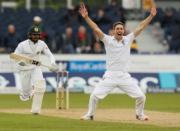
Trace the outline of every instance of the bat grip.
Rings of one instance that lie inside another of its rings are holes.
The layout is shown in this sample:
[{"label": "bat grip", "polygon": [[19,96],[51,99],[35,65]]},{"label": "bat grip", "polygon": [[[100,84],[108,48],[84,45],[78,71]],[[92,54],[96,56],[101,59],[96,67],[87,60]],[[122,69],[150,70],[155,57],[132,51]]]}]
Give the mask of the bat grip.
[{"label": "bat grip", "polygon": [[35,60],[34,61],[33,59],[32,64],[39,66],[40,64],[40,62]]}]

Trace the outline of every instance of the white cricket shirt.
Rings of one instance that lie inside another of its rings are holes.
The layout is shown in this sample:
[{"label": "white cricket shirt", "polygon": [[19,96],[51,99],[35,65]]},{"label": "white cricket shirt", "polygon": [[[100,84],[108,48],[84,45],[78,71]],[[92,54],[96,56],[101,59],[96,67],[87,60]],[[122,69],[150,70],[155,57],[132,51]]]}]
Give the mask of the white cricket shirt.
[{"label": "white cricket shirt", "polygon": [[114,36],[112,36],[104,34],[102,41],[104,43],[106,52],[106,67],[107,71],[114,71],[127,72],[130,60],[130,48],[131,44],[133,41],[135,37],[133,32],[127,35],[128,36],[123,36],[123,39],[121,41],[117,41]]},{"label": "white cricket shirt", "polygon": [[[42,52],[50,58],[50,61],[51,63],[55,63],[55,59],[51,52],[44,41],[40,40],[36,41],[38,42],[34,44],[30,39],[27,39],[27,40],[20,42],[15,50],[15,53],[24,55],[32,58],[39,61],[40,60],[40,56]],[[18,69],[22,70],[26,70],[35,68],[37,66],[31,65],[30,64],[26,66],[19,66]]]}]

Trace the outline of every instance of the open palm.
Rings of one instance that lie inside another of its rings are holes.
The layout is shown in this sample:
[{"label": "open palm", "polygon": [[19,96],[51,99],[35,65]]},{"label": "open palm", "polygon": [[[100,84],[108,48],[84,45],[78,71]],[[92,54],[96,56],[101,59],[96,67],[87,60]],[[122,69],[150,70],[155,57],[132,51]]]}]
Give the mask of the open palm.
[{"label": "open palm", "polygon": [[151,10],[151,14],[152,16],[156,16],[157,12],[156,7],[152,7]]},{"label": "open palm", "polygon": [[150,12],[152,16],[156,16],[157,12],[156,5],[154,1],[155,0],[152,0],[152,7]]},{"label": "open palm", "polygon": [[80,3],[79,13],[80,13],[83,18],[87,17],[88,16],[88,12],[84,4],[85,3]]}]

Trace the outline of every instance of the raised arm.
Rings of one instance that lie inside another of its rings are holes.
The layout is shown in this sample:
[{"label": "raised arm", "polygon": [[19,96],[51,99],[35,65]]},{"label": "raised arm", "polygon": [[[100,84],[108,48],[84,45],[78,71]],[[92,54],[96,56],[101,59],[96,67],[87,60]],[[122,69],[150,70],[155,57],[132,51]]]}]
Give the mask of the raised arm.
[{"label": "raised arm", "polygon": [[84,18],[87,23],[97,35],[101,40],[104,36],[104,33],[102,31],[97,25],[96,23],[92,21],[92,19],[88,16],[88,12],[83,2],[81,2],[80,5],[79,12],[83,18]]},{"label": "raised arm", "polygon": [[151,9],[150,14],[146,19],[142,21],[134,31],[134,33],[135,37],[139,35],[149,24],[152,20],[155,15],[156,17],[157,12],[155,4],[153,2],[153,5]]}]

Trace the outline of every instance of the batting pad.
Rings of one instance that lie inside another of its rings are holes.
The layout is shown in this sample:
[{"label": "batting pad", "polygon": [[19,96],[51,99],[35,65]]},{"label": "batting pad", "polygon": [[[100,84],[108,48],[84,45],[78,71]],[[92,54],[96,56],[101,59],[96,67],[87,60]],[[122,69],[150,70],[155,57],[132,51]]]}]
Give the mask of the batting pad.
[{"label": "batting pad", "polygon": [[46,80],[39,80],[35,82],[34,85],[34,92],[37,93],[44,93],[45,91],[46,86],[45,81]]},{"label": "batting pad", "polygon": [[40,113],[41,112],[41,108],[43,99],[43,97],[45,90],[45,81],[44,80],[41,80],[37,81],[34,85],[34,94],[32,104],[31,112],[34,113]]}]

